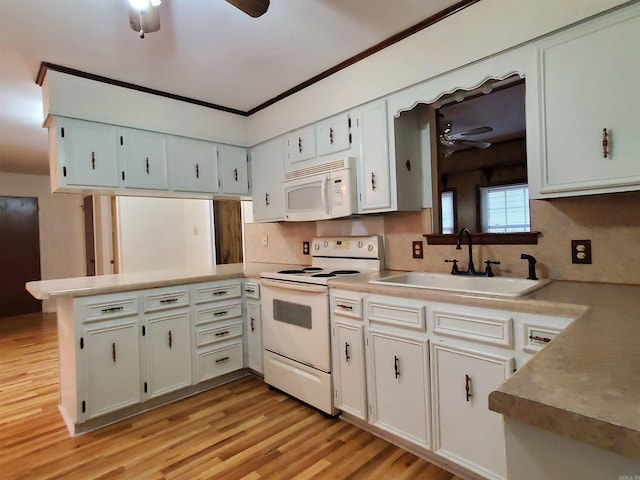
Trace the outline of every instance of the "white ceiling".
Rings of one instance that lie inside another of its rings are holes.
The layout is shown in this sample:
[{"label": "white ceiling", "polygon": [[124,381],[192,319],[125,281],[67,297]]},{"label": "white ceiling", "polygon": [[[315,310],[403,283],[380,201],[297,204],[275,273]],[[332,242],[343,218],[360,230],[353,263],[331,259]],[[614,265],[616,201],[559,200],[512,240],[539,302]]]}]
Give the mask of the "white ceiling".
[{"label": "white ceiling", "polygon": [[129,27],[127,0],[0,0],[0,171],[48,174],[47,134],[42,127],[41,91],[35,80],[41,61],[47,62],[118,80],[237,109],[247,111],[407,28],[455,4],[459,0],[272,0],[268,13],[255,20],[223,0],[163,0],[161,7],[161,29],[142,40]]}]

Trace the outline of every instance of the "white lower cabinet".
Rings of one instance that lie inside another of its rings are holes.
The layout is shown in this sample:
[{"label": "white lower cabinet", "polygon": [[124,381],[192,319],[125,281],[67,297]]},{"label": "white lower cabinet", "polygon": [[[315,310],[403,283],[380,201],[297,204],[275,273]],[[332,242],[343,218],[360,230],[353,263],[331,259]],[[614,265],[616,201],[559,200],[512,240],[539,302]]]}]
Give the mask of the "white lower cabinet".
[{"label": "white lower cabinet", "polygon": [[483,475],[489,479],[506,479],[506,459],[502,416],[488,409],[488,395],[496,389],[512,374],[514,362],[512,357],[491,355],[465,348],[436,343],[431,345],[432,379],[433,425],[434,433],[433,450],[438,454]]},{"label": "white lower cabinet", "polygon": [[333,339],[336,349],[334,368],[335,397],[335,407],[363,420],[367,419],[366,395],[363,330],[363,325],[354,325],[338,321],[335,322]]},{"label": "white lower cabinet", "polygon": [[332,339],[332,364],[336,406],[347,420],[354,420],[358,424],[405,447],[409,445],[427,458],[462,477],[502,480],[507,479],[504,429],[502,416],[489,410],[487,398],[519,368],[572,322],[571,318],[516,312],[491,308],[433,302],[330,288]]},{"label": "white lower cabinet", "polygon": [[[76,434],[97,428],[157,405],[159,401],[170,401],[203,389],[215,386],[216,382],[193,388],[194,384],[238,371],[238,377],[243,374],[243,315],[242,278],[83,297],[61,297],[58,302],[58,333],[60,368],[60,410],[70,433]],[[147,401],[162,397],[154,403]]]},{"label": "white lower cabinet", "polygon": [[369,344],[371,371],[371,424],[395,434],[425,448],[429,448],[430,441],[429,420],[428,342],[426,340],[400,336],[371,330],[369,337]]},{"label": "white lower cabinet", "polygon": [[193,317],[194,327],[194,347],[192,355],[193,365],[193,382],[198,383],[243,368],[244,364],[243,353],[243,336],[242,279],[237,279],[199,284],[193,287],[192,296],[196,304]]},{"label": "white lower cabinet", "polygon": [[191,385],[191,346],[189,310],[183,310],[156,315],[146,319],[145,335],[146,339],[146,390],[148,399]]},{"label": "white lower cabinet", "polygon": [[83,326],[81,340],[81,360],[84,367],[84,379],[85,395],[80,395],[81,410],[86,420],[141,402],[139,338],[138,330],[139,318],[135,316],[121,319],[88,323]]},{"label": "white lower cabinet", "polygon": [[247,333],[247,347],[248,353],[247,364],[249,368],[259,373],[263,373],[263,352],[261,326],[261,316],[260,303],[253,301],[247,301],[247,311],[245,328]]}]

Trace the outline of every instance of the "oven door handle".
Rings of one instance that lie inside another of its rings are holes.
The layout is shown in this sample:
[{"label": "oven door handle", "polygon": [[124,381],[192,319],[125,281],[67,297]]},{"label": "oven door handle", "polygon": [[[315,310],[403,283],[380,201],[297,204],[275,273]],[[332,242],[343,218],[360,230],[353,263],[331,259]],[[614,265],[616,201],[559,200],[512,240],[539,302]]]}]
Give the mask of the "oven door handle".
[{"label": "oven door handle", "polygon": [[303,284],[292,282],[283,281],[261,278],[261,284],[264,286],[269,286],[289,290],[295,290],[314,293],[326,293],[329,287],[322,285]]}]

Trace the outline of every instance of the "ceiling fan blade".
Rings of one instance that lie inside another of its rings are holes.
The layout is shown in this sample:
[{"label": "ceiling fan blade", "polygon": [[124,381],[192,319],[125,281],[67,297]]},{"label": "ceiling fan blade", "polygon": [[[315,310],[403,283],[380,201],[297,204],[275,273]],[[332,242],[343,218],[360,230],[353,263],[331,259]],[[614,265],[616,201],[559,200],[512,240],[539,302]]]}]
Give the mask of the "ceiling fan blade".
[{"label": "ceiling fan blade", "polygon": [[485,125],[485,126],[478,127],[470,129],[455,133],[455,134],[452,135],[464,137],[465,136],[471,136],[486,133],[492,132],[493,128]]},{"label": "ceiling fan blade", "polygon": [[460,146],[477,148],[484,149],[490,147],[492,144],[488,142],[475,141],[463,140],[456,140],[456,144]]},{"label": "ceiling fan blade", "polygon": [[259,17],[265,13],[269,7],[270,3],[270,0],[225,0],[229,3],[241,10],[248,15],[254,18]]}]

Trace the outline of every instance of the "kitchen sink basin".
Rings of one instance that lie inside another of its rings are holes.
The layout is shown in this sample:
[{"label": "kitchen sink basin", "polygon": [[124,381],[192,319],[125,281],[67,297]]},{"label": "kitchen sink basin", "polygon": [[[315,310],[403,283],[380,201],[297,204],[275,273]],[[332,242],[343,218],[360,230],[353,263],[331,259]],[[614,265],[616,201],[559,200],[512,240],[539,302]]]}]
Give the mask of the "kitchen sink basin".
[{"label": "kitchen sink basin", "polygon": [[490,277],[468,276],[423,272],[408,272],[368,281],[373,284],[440,290],[446,290],[459,292],[516,297],[526,295],[550,283],[549,279],[532,280],[506,277]]}]

